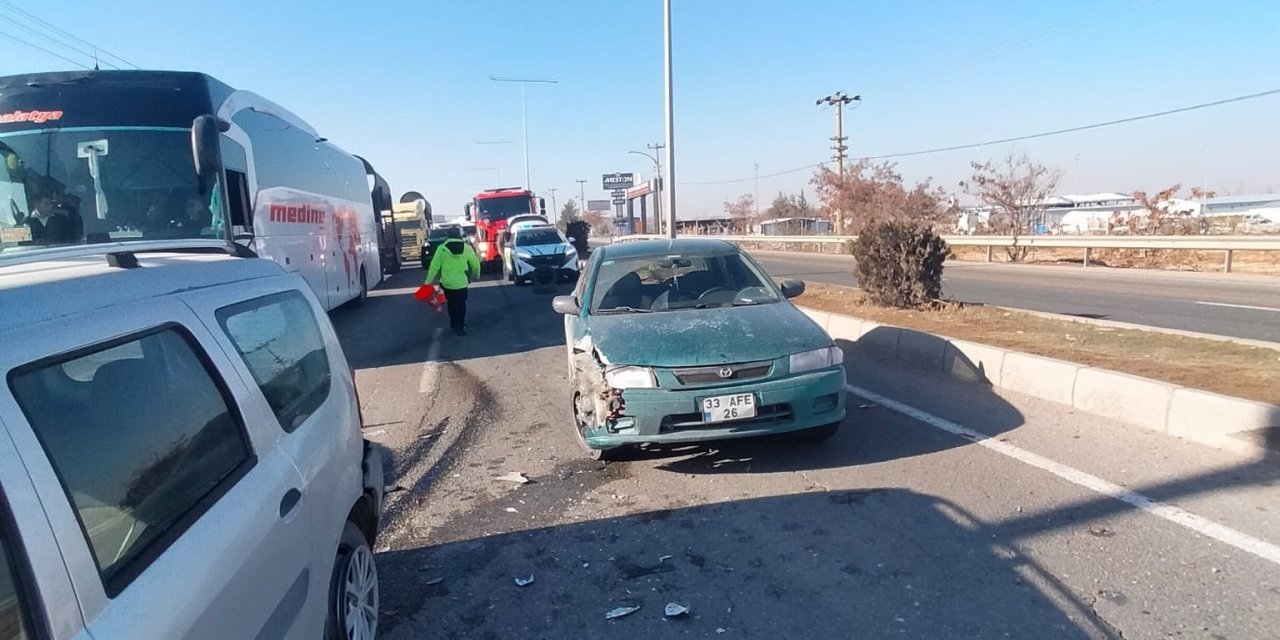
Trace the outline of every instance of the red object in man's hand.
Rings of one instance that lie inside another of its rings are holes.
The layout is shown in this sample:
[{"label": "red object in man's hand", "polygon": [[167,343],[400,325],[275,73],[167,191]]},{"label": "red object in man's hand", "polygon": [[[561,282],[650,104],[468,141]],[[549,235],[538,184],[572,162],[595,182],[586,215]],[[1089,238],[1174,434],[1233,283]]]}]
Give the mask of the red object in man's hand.
[{"label": "red object in man's hand", "polygon": [[423,301],[430,305],[436,312],[443,312],[446,301],[443,292],[443,290],[432,285],[425,284],[416,291],[414,295],[417,300]]}]

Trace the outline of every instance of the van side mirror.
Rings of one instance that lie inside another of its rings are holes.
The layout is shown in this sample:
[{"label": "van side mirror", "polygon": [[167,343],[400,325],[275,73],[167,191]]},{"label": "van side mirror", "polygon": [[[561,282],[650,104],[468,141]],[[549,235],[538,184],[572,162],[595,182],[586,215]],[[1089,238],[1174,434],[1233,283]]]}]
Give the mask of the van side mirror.
[{"label": "van side mirror", "polygon": [[556,296],[552,301],[553,310],[562,315],[577,315],[581,310],[580,306],[575,298],[569,295],[563,295],[561,296]]},{"label": "van side mirror", "polygon": [[803,281],[795,280],[786,280],[781,283],[781,290],[784,296],[789,299],[797,297],[803,294],[807,288]]}]

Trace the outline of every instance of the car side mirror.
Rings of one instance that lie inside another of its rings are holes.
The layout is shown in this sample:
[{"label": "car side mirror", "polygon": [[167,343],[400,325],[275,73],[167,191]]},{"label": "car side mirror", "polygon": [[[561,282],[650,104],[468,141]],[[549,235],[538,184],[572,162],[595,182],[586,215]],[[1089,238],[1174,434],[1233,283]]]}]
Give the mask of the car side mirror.
[{"label": "car side mirror", "polygon": [[789,299],[797,297],[803,294],[807,288],[803,281],[795,280],[786,280],[781,283],[781,290],[784,296]]},{"label": "car side mirror", "polygon": [[567,237],[567,239],[568,243],[572,244],[576,244],[577,242],[577,238],[570,236],[571,237]]},{"label": "car side mirror", "polygon": [[575,315],[579,313],[581,309],[577,301],[573,296],[566,295],[556,296],[552,301],[552,306],[553,310],[562,315]]}]

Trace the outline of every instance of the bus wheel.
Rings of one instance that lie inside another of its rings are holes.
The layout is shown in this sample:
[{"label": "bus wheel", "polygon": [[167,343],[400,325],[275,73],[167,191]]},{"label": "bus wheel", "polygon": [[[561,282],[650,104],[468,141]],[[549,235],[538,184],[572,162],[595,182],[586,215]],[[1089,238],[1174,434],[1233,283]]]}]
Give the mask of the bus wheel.
[{"label": "bus wheel", "polygon": [[360,286],[360,292],[358,296],[352,300],[352,306],[357,307],[363,306],[367,299],[368,295],[368,286],[365,268],[361,267],[359,274]]}]

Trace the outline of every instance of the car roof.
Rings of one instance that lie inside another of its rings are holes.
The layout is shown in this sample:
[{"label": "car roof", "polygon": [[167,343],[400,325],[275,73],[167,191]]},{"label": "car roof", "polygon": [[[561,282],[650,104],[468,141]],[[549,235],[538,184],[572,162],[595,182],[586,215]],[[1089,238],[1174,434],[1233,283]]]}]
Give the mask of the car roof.
[{"label": "car roof", "polygon": [[674,252],[690,254],[715,255],[738,252],[738,247],[724,240],[697,238],[678,238],[674,239],[661,239],[621,242],[604,246],[604,256],[611,259],[621,259],[638,257],[663,256]]},{"label": "car roof", "polygon": [[238,282],[284,275],[286,271],[279,264],[266,259],[234,257],[226,254],[204,253],[158,253],[154,254],[137,254],[138,268],[110,267],[105,255],[87,255],[72,257],[52,257],[48,259],[0,266],[0,332],[54,319],[191,290]]},{"label": "car roof", "polygon": [[558,233],[558,228],[552,225],[548,225],[544,224],[544,225],[521,227],[516,230],[517,235],[534,231],[554,231]]}]

